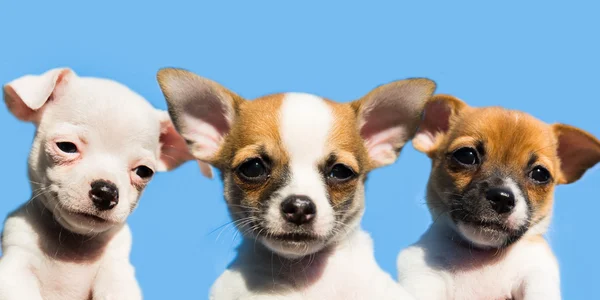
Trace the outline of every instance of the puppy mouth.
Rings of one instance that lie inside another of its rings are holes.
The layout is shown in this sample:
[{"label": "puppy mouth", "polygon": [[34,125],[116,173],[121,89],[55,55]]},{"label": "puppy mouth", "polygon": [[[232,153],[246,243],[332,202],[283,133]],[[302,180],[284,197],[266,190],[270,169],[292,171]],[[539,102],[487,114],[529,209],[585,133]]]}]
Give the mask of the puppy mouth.
[{"label": "puppy mouth", "polygon": [[277,243],[293,245],[301,245],[324,242],[326,241],[326,237],[321,236],[310,232],[304,231],[277,231],[269,230],[259,225],[252,226],[253,230],[251,231],[254,236],[254,238]]},{"label": "puppy mouth", "polygon": [[313,242],[318,241],[321,239],[319,237],[313,234],[305,233],[285,233],[281,234],[275,234],[267,235],[268,238],[274,240],[284,242]]},{"label": "puppy mouth", "polygon": [[91,224],[97,226],[108,226],[118,224],[119,222],[102,217],[95,214],[67,209],[63,207],[61,208],[63,217],[66,215],[71,221],[75,221],[77,223],[87,224]]},{"label": "puppy mouth", "polygon": [[495,249],[504,248],[514,243],[523,235],[524,231],[522,230],[514,230],[506,226],[506,222],[499,220],[488,220],[472,217],[465,217],[463,218],[455,219],[452,221],[456,224],[456,229],[462,237],[464,241],[478,248],[485,249]]},{"label": "puppy mouth", "polygon": [[471,226],[477,227],[483,229],[492,231],[503,232],[509,233],[511,230],[505,226],[502,222],[498,221],[479,220],[475,219],[465,219],[460,221]]},{"label": "puppy mouth", "polygon": [[99,223],[115,223],[111,221],[93,214],[76,212],[68,212],[69,214],[74,215],[78,217],[86,219]]}]

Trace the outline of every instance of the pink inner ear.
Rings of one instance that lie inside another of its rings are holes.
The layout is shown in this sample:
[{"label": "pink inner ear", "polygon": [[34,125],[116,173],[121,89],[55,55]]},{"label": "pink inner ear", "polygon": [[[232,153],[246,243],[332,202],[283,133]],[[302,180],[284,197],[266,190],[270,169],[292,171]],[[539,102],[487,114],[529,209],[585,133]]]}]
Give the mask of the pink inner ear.
[{"label": "pink inner ear", "polygon": [[407,138],[407,133],[405,128],[401,127],[394,127],[382,131],[373,135],[366,141],[366,145],[369,156],[376,162],[376,165],[384,165],[392,163],[396,160],[398,152],[399,152]]},{"label": "pink inner ear", "polygon": [[70,69],[62,68],[59,68],[48,71],[41,75],[27,75],[19,78],[11,82],[4,86],[4,93],[5,101],[11,113],[21,120],[37,123],[38,115],[37,111],[41,109],[58,87],[64,80],[67,75],[73,73]]},{"label": "pink inner ear", "polygon": [[438,132],[447,132],[449,129],[449,123],[450,119],[451,109],[446,103],[439,101],[435,101],[427,104],[425,111],[424,120],[421,126],[431,134],[434,135]]},{"label": "pink inner ear", "polygon": [[185,141],[178,133],[175,129],[170,120],[167,119],[161,122],[161,129],[160,140],[161,148],[160,159],[163,165],[159,169],[162,171],[170,170],[189,160],[193,160],[195,158],[190,154]]},{"label": "pink inner ear", "polygon": [[219,130],[209,123],[187,116],[182,116],[186,119],[186,128],[189,128],[184,133],[186,139],[192,141],[193,141],[191,151],[192,155],[198,159],[205,161],[209,161],[218,151],[224,136],[219,131]]},{"label": "pink inner ear", "polygon": [[436,137],[438,134],[448,132],[450,125],[450,119],[452,111],[448,103],[441,101],[431,101],[426,105],[423,119],[415,136],[413,139],[413,144],[416,149],[423,152],[431,151],[435,145],[436,141]]},{"label": "pink inner ear", "polygon": [[381,105],[366,112],[360,132],[365,142],[369,156],[375,167],[379,167],[393,163],[397,158],[399,152],[409,138],[414,125],[412,119],[417,119],[410,115],[415,112],[413,112],[400,105]]},{"label": "pink inner ear", "polygon": [[14,116],[20,120],[30,122],[35,122],[35,111],[29,108],[18,96],[12,87],[8,86],[4,86],[4,97],[6,105],[9,110]]}]

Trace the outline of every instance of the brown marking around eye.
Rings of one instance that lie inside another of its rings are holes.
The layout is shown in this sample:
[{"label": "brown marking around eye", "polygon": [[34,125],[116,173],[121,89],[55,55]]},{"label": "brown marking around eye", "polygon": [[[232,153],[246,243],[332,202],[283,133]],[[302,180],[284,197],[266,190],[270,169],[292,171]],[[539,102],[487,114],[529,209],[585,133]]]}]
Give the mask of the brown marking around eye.
[{"label": "brown marking around eye", "polygon": [[241,164],[249,159],[253,158],[257,158],[261,157],[261,153],[262,145],[258,144],[254,144],[256,145],[249,145],[239,150],[235,153],[233,158],[231,162],[231,168],[234,169]]},{"label": "brown marking around eye", "polygon": [[477,148],[478,141],[475,137],[467,136],[462,136],[452,141],[449,147],[449,151],[447,152],[453,152],[461,148],[466,147],[472,148],[475,149]]},{"label": "brown marking around eye", "polygon": [[[348,181],[335,183],[329,182],[325,179],[330,200],[335,210],[339,212],[343,211],[347,214],[349,210],[357,209],[362,207],[363,203],[354,203],[355,194],[359,184],[363,184],[362,178],[364,178],[370,169],[367,151],[363,140],[359,134],[357,120],[356,112],[349,103],[337,103],[330,101],[326,101],[331,108],[334,117],[327,144],[327,152],[335,154],[336,159],[335,163],[341,163],[351,168],[357,174],[354,178]],[[323,176],[327,176],[329,170],[333,165],[325,166],[326,173]]]},{"label": "brown marking around eye", "polygon": [[362,171],[358,162],[356,158],[352,153],[345,151],[341,150],[334,153],[335,161],[330,166],[326,166],[326,167],[330,167],[334,165],[336,164],[334,163],[340,163],[348,167],[358,174]]},{"label": "brown marking around eye", "polygon": [[[289,157],[282,144],[279,131],[280,123],[280,108],[285,94],[274,94],[241,103],[237,111],[231,130],[225,138],[224,143],[213,164],[223,172],[223,176],[230,178],[235,186],[230,187],[229,198],[236,197],[227,201],[237,202],[241,205],[259,208],[281,184],[287,180],[286,166],[289,162]],[[268,160],[269,178],[262,183],[251,183],[241,180],[235,173],[235,168],[245,161],[257,157]]]},{"label": "brown marking around eye", "polygon": [[454,149],[469,140],[478,140],[484,142],[486,154],[478,172],[453,172],[446,170],[456,188],[460,191],[469,184],[477,174],[491,172],[495,169],[514,178],[525,188],[534,210],[533,219],[540,219],[549,213],[552,206],[554,183],[543,185],[533,183],[529,178],[528,172],[537,164],[543,165],[553,176],[560,167],[556,147],[556,139],[553,135],[550,126],[525,113],[503,109],[498,107],[465,109],[454,119],[449,132],[441,143],[441,149]]}]

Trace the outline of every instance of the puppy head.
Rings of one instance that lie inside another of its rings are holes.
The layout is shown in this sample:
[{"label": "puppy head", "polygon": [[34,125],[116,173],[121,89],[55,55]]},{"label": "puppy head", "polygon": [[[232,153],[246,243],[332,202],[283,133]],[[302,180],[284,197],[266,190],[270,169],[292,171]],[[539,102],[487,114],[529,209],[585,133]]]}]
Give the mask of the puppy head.
[{"label": "puppy head", "polygon": [[4,99],[9,109],[18,119],[34,123],[37,129],[29,161],[29,172],[35,198],[39,198],[62,226],[74,232],[82,234],[103,232],[115,225],[123,222],[137,204],[140,194],[155,172],[170,169],[191,157],[182,138],[176,132],[166,112],[156,110],[143,98],[119,83],[110,80],[79,77],[70,69],[53,69],[41,75],[30,75],[19,78],[4,86]]},{"label": "puppy head", "polygon": [[369,170],[394,162],[405,142],[414,135],[424,103],[433,93],[434,83],[426,79],[414,79],[395,82],[379,87],[355,102],[344,104],[335,103],[313,95],[296,93],[275,94],[248,101],[214,82],[183,70],[175,69],[164,69],[158,72],[158,80],[167,100],[170,112],[176,127],[188,143],[190,151],[196,159],[212,164],[221,171],[225,190],[225,197],[235,223],[243,233],[259,240],[271,250],[288,257],[298,257],[318,251],[330,243],[343,237],[345,232],[353,230],[363,213],[364,181]]},{"label": "puppy head", "polygon": [[600,161],[600,141],[582,130],[563,124],[548,125],[525,113],[495,107],[481,108],[470,107],[458,99],[448,95],[436,95],[426,104],[424,121],[412,142],[416,149],[427,154],[432,160],[432,170],[428,188],[428,204],[434,218],[447,214],[450,224],[467,242],[482,248],[500,248],[508,246],[526,234],[543,234],[550,222],[554,185],[570,183],[579,179],[585,171]]}]

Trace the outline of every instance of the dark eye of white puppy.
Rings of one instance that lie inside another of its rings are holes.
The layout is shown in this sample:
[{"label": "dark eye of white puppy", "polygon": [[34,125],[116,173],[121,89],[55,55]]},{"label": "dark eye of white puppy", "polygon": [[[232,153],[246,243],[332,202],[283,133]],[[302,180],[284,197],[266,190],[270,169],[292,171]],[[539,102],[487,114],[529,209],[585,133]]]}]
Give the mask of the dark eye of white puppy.
[{"label": "dark eye of white puppy", "polygon": [[74,143],[68,142],[57,142],[56,144],[57,146],[62,152],[71,154],[73,153],[77,153],[78,151],[77,147]]},{"label": "dark eye of white puppy", "polygon": [[143,179],[147,179],[153,176],[154,172],[153,170],[146,166],[142,165],[137,167],[134,170],[136,174],[137,175],[141,178]]},{"label": "dark eye of white puppy", "polygon": [[535,166],[529,173],[529,177],[534,181],[537,183],[542,183],[540,184],[547,183],[551,178],[551,176],[549,171],[543,167],[539,166]]},{"label": "dark eye of white puppy", "polygon": [[338,163],[333,166],[327,176],[329,180],[332,180],[336,182],[343,182],[347,181],[351,179],[356,175],[354,171],[348,167],[342,164]]},{"label": "dark eye of white puppy", "polygon": [[253,181],[262,180],[266,178],[268,174],[266,166],[260,158],[253,158],[246,161],[239,166],[236,171],[242,179]]},{"label": "dark eye of white puppy", "polygon": [[452,155],[453,159],[461,164],[470,166],[475,165],[479,163],[479,159],[476,150],[472,148],[467,147],[463,147],[455,151]]}]

